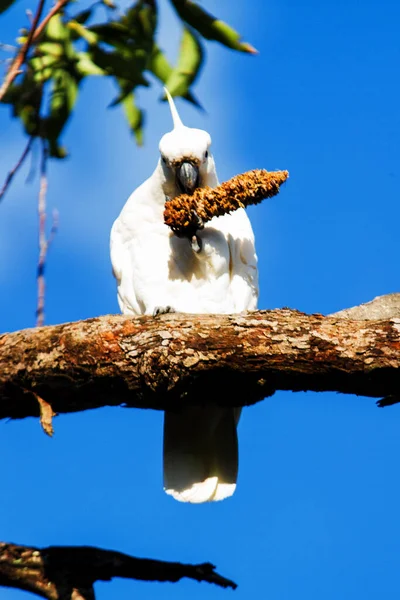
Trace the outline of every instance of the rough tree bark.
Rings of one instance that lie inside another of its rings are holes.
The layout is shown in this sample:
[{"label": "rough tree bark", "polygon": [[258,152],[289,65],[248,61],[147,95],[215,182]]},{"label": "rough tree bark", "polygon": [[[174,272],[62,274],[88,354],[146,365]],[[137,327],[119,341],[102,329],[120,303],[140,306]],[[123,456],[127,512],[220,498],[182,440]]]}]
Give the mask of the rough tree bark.
[{"label": "rough tree bark", "polygon": [[284,309],[232,315],[164,315],[158,318],[148,317],[106,316],[84,321],[21,331],[0,336],[0,418],[19,418],[42,415],[43,421],[51,421],[52,413],[73,412],[108,405],[127,405],[133,407],[160,409],[172,408],[179,403],[218,403],[224,405],[250,405],[270,395],[276,390],[293,390],[334,391],[378,398],[398,396],[400,388],[400,318],[369,321],[354,321],[337,316],[307,315],[294,310]]}]

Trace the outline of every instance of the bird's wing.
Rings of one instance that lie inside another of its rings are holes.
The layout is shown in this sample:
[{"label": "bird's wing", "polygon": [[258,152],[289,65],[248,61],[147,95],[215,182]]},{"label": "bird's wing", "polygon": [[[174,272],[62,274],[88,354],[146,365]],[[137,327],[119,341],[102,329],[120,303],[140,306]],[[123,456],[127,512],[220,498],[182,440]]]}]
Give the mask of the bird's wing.
[{"label": "bird's wing", "polygon": [[230,289],[232,296],[233,312],[241,312],[245,310],[256,310],[259,292],[258,281],[257,256],[255,248],[254,234],[251,225],[250,221],[244,209],[240,209],[232,213],[218,218],[220,229],[224,231],[229,245],[230,255]]}]

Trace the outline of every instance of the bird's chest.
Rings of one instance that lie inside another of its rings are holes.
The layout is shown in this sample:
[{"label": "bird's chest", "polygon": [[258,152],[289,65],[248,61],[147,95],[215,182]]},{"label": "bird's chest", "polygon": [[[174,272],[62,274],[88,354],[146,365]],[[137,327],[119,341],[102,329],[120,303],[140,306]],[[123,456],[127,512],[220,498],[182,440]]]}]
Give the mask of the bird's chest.
[{"label": "bird's chest", "polygon": [[196,235],[199,239],[198,253],[193,249],[189,239],[178,237],[169,232],[168,235],[170,274],[171,279],[178,278],[183,278],[197,286],[229,276],[230,260],[230,253],[228,243],[223,233],[217,229],[211,226],[206,227]]}]

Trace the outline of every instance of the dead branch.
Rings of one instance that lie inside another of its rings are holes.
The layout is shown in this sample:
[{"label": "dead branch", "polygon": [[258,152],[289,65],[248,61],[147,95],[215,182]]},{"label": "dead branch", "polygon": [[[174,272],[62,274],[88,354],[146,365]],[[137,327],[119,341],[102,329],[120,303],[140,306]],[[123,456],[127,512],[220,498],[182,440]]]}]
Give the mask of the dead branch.
[{"label": "dead branch", "polygon": [[34,139],[33,137],[30,137],[20,157],[15,165],[9,172],[6,178],[2,188],[0,192],[0,199],[1,201],[10,185],[15,175],[20,168],[23,164],[29,153],[31,149],[32,143]]},{"label": "dead branch", "polygon": [[197,188],[192,195],[183,194],[165,202],[164,219],[165,223],[179,236],[192,236],[199,227],[199,222],[204,224],[216,216],[221,216],[252,204],[258,204],[264,199],[269,198],[279,193],[279,188],[287,179],[289,175],[287,171],[268,172],[264,170],[253,170],[234,177],[215,188]]},{"label": "dead branch", "polygon": [[173,408],[178,403],[204,403],[239,406],[250,405],[272,394],[275,390],[312,391],[333,391],[379,398],[398,394],[400,389],[400,319],[369,321],[346,320],[335,316],[307,315],[294,310],[285,309],[230,315],[191,315],[175,314],[152,317],[105,316],[84,321],[21,331],[0,336],[0,418],[20,418],[41,415],[36,395],[49,405],[54,413],[74,412],[109,405],[125,404],[132,407],[161,409]]},{"label": "dead branch", "polygon": [[49,547],[41,549],[0,542],[0,585],[17,588],[31,592],[49,600],[95,600],[93,585],[96,581],[108,581],[115,577],[147,581],[176,582],[185,577],[196,581],[212,583],[224,588],[237,588],[234,582],[219,575],[212,564],[206,563],[196,565],[137,558],[119,552],[90,547]]}]

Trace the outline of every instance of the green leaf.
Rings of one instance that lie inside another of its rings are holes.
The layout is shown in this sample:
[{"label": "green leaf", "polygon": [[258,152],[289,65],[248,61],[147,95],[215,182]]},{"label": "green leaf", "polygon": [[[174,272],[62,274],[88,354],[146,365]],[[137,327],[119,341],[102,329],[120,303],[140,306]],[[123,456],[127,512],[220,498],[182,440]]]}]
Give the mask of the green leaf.
[{"label": "green leaf", "polygon": [[165,55],[155,43],[149,61],[148,68],[161,82],[165,84],[172,73],[173,69]]},{"label": "green leaf", "polygon": [[97,41],[102,41],[117,48],[119,47],[124,48],[126,47],[126,43],[129,39],[130,35],[129,28],[120,22],[112,21],[110,22],[91,26],[88,30],[97,36]]},{"label": "green leaf", "polygon": [[52,67],[59,63],[59,59],[52,56],[47,55],[39,57],[39,56],[31,58],[29,63],[32,69],[33,73],[33,77],[35,81],[39,83],[43,83],[52,77],[53,71]]},{"label": "green leaf", "polygon": [[0,0],[0,14],[4,12],[9,8],[10,8],[15,1],[16,0]]},{"label": "green leaf", "polygon": [[191,30],[184,28],[180,47],[179,56],[176,68],[172,70],[166,82],[166,86],[172,95],[186,96],[190,87],[198,75],[203,61],[203,51],[200,43],[197,37]]},{"label": "green leaf", "polygon": [[38,133],[39,117],[38,112],[36,107],[30,104],[26,104],[26,105],[22,107],[18,114],[24,126],[25,132],[30,136],[39,134]]},{"label": "green leaf", "polygon": [[93,13],[94,5],[91,6],[91,7],[78,13],[74,15],[73,20],[81,24],[85,24],[92,14]]},{"label": "green leaf", "polygon": [[143,112],[136,106],[135,101],[134,93],[130,92],[121,102],[127,120],[130,128],[136,139],[136,142],[140,147],[143,143]]},{"label": "green leaf", "polygon": [[43,42],[36,47],[34,56],[29,60],[29,65],[33,72],[33,77],[36,82],[43,83],[52,77],[53,68],[57,66],[62,66],[62,62],[66,60],[64,43],[54,42]]},{"label": "green leaf", "polygon": [[195,29],[206,39],[217,41],[226,46],[235,50],[254,54],[258,52],[249,44],[242,42],[240,34],[226,23],[216,18],[198,5],[197,3],[190,0],[171,0],[171,1],[179,16],[189,25]]},{"label": "green leaf", "polygon": [[47,38],[53,41],[64,41],[70,38],[70,35],[68,30],[63,22],[60,14],[55,14],[50,20],[47,25],[46,30],[46,38]]},{"label": "green leaf", "polygon": [[[104,26],[96,26],[92,28],[86,28],[80,24],[74,21],[70,21],[68,27],[79,35],[88,42],[90,49],[86,54],[87,60],[82,63],[78,63],[78,69],[87,69],[86,73],[82,71],[85,74],[109,75],[119,78],[128,80],[137,85],[142,85],[147,87],[149,85],[143,74],[143,70],[147,59],[146,53],[139,47],[130,46],[125,43],[118,42],[118,49],[111,51],[107,51],[99,45],[102,41],[109,44],[114,41],[114,37],[119,38],[117,33],[121,29],[111,24]],[[122,26],[122,32],[127,30]],[[120,36],[122,40],[124,36]]]},{"label": "green leaf", "polygon": [[81,76],[86,76],[90,75],[95,76],[103,76],[107,75],[106,71],[95,64],[91,58],[90,54],[87,52],[79,52],[77,55],[76,69]]},{"label": "green leaf", "polygon": [[122,79],[118,79],[118,83],[120,88],[120,92],[119,93],[113,101],[109,104],[108,108],[112,108],[116,106],[122,102],[134,89],[136,85],[128,81]]},{"label": "green leaf", "polygon": [[90,55],[92,61],[100,68],[104,70],[107,75],[111,75],[119,78],[128,80],[137,85],[148,86],[149,84],[143,75],[142,71],[138,67],[138,52],[134,51],[130,53],[123,54],[117,51],[111,52],[107,52],[98,46],[94,46],[91,50]]},{"label": "green leaf", "polygon": [[58,158],[63,158],[67,153],[59,146],[58,139],[61,134],[68,119],[75,105],[78,93],[78,86],[79,82],[74,75],[64,69],[58,68],[54,70],[52,80],[52,88],[50,98],[49,113],[45,123],[45,137],[49,140],[50,152],[50,156]]},{"label": "green leaf", "polygon": [[[153,49],[147,68],[166,86],[168,80],[171,76],[174,69],[173,69],[165,55],[155,43]],[[181,95],[189,102],[201,109],[203,108],[192,92],[188,90],[187,92]]]},{"label": "green leaf", "polygon": [[28,135],[38,135],[41,120],[39,115],[41,103],[42,93],[41,87],[34,79],[32,69],[27,69],[19,83],[15,83],[11,85],[2,101],[3,103],[12,105],[12,117],[20,119],[25,130]]},{"label": "green leaf", "polygon": [[68,29],[69,29],[74,37],[78,36],[87,41],[89,45],[96,45],[101,39],[99,35],[90,29],[85,27],[80,23],[72,19],[67,24]]},{"label": "green leaf", "polygon": [[126,25],[134,37],[141,38],[153,39],[157,25],[157,13],[154,0],[139,0],[132,5],[121,19],[122,23]]},{"label": "green leaf", "polygon": [[62,44],[55,42],[43,42],[37,46],[37,53],[40,55],[49,55],[53,57],[60,58],[64,55],[64,49]]}]

